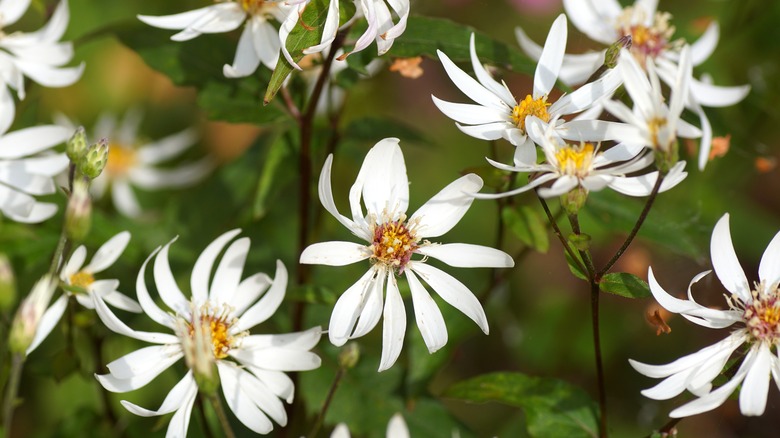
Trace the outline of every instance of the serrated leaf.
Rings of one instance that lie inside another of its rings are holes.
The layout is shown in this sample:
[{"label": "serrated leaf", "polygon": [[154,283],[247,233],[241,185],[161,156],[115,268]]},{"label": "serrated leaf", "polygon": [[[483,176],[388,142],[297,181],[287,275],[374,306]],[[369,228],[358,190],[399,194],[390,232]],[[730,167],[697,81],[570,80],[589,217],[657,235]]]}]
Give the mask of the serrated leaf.
[{"label": "serrated leaf", "polygon": [[541,253],[546,253],[549,249],[549,237],[545,222],[539,213],[529,206],[506,206],[501,212],[503,221],[514,235],[524,244]]},{"label": "serrated leaf", "polygon": [[495,40],[469,26],[462,25],[446,19],[416,16],[409,16],[406,29],[401,37],[395,40],[394,44],[389,53],[393,56],[404,58],[424,55],[434,59],[438,59],[436,51],[441,49],[453,62],[470,62],[469,45],[470,34],[475,33],[475,48],[480,61],[484,63],[506,67],[518,72],[533,75],[537,64],[529,58],[516,47]]},{"label": "serrated leaf", "polygon": [[603,276],[599,283],[599,287],[601,291],[629,298],[646,298],[652,295],[647,283],[643,280],[635,275],[628,273],[610,273]]},{"label": "serrated leaf", "polygon": [[443,396],[475,403],[497,402],[521,408],[524,410],[527,419],[528,431],[533,437],[597,437],[597,406],[586,392],[580,388],[561,380],[550,378],[534,377],[519,373],[504,372],[487,374],[456,383],[445,392]]}]

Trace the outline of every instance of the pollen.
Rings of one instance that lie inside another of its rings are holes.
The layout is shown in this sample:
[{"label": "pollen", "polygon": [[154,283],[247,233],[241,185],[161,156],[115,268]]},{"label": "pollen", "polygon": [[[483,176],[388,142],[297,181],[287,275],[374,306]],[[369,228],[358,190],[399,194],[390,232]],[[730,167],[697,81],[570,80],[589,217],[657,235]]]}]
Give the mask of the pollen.
[{"label": "pollen", "polygon": [[584,177],[591,171],[593,159],[595,154],[595,148],[593,144],[589,143],[582,143],[578,146],[569,145],[558,150],[555,155],[558,165],[559,171],[563,174],[579,177]]},{"label": "pollen", "polygon": [[205,332],[210,333],[213,354],[215,359],[223,359],[227,357],[230,350],[235,347],[239,339],[245,335],[245,332],[235,335],[230,333],[230,328],[237,320],[231,316],[232,310],[229,306],[225,306],[220,310],[206,304],[200,310],[197,321],[192,321],[187,324],[188,334],[190,338],[194,338],[195,325],[198,324]]},{"label": "pollen", "polygon": [[264,0],[238,0],[241,6],[248,14],[255,15],[261,14],[271,5],[266,5],[266,3],[271,3]]},{"label": "pollen", "polygon": [[370,248],[372,252],[371,261],[382,264],[390,268],[397,270],[399,274],[402,273],[406,265],[410,260],[413,253],[419,246],[419,240],[416,236],[411,225],[405,221],[405,217],[398,220],[386,222],[374,228],[374,238]]},{"label": "pollen", "polygon": [[780,294],[776,285],[768,289],[764,283],[759,283],[752,293],[753,299],[751,303],[745,307],[744,318],[746,325],[751,336],[757,340],[775,343],[780,340]]},{"label": "pollen", "polygon": [[122,144],[112,143],[109,147],[108,157],[105,170],[111,177],[126,175],[130,169],[134,167],[137,162],[136,152],[134,148]]},{"label": "pollen", "polygon": [[546,108],[551,105],[546,101],[547,97],[545,96],[535,99],[530,95],[527,95],[523,100],[518,102],[518,103],[513,109],[511,117],[515,125],[525,134],[525,121],[527,116],[535,116],[548,123],[551,118]]},{"label": "pollen", "polygon": [[671,14],[657,11],[650,26],[635,23],[645,23],[646,12],[639,7],[627,7],[617,19],[615,27],[621,36],[630,35],[632,39],[631,52],[643,67],[647,58],[655,58],[675,44],[671,39],[675,31],[675,27],[670,25]]},{"label": "pollen", "polygon": [[70,276],[69,281],[71,285],[86,289],[89,286],[95,281],[94,277],[91,273],[80,271]]}]

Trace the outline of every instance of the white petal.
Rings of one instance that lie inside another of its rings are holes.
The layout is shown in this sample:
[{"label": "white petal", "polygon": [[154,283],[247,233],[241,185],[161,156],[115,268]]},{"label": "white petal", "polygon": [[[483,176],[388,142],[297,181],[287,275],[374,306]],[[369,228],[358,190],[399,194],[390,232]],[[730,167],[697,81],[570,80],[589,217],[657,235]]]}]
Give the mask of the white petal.
[{"label": "white petal", "polygon": [[86,258],[87,252],[86,248],[81,244],[73,253],[63,268],[61,274],[60,278],[64,281],[69,283],[70,277],[75,274],[80,270],[83,265]]},{"label": "white petal", "polygon": [[549,108],[550,116],[559,115],[565,115],[580,112],[588,108],[600,99],[613,93],[622,84],[622,77],[617,69],[611,69],[607,73],[597,80],[582,86],[575,91],[571,93],[564,95]]},{"label": "white petal", "polygon": [[500,122],[507,122],[511,121],[510,114],[510,109],[502,110],[478,105],[470,104],[454,103],[442,100],[432,95],[432,99],[437,108],[448,117],[458,122],[470,125],[486,124]]},{"label": "white petal", "polygon": [[539,196],[544,198],[548,198],[560,196],[576,188],[579,184],[578,178],[570,175],[562,175],[555,180],[551,187],[543,187],[538,190]]},{"label": "white petal", "polygon": [[425,343],[430,353],[437,351],[447,343],[448,337],[446,326],[441,312],[433,299],[414,274],[412,269],[406,269],[405,274],[411,290],[415,317],[419,329]]},{"label": "white petal", "polygon": [[277,396],[285,400],[289,403],[292,403],[294,399],[294,383],[284,372],[272,370],[265,370],[249,365],[248,369],[261,381]]},{"label": "white petal", "polygon": [[585,33],[589,37],[594,40],[604,44],[612,44],[619,36],[612,26],[612,22],[619,14],[622,9],[616,0],[585,1],[579,0],[563,0],[564,8],[573,25],[581,32]]},{"label": "white petal", "polygon": [[485,334],[489,334],[489,329],[487,319],[483,308],[480,302],[468,288],[455,278],[445,272],[424,263],[412,263],[412,270],[423,278],[434,290],[440,296],[449,304],[456,308],[475,322],[482,330]]},{"label": "white petal", "polygon": [[257,300],[260,296],[272,283],[271,277],[264,273],[256,273],[243,280],[239,285],[231,304],[234,307],[236,315],[242,315],[247,308]]},{"label": "white petal", "polygon": [[351,438],[348,427],[343,423],[338,423],[332,432],[330,436],[330,438]]},{"label": "white petal", "polygon": [[131,235],[128,231],[124,231],[117,234],[103,244],[93,256],[90,262],[85,268],[86,271],[93,273],[101,272],[111,266],[122,254],[130,240]]},{"label": "white petal", "polygon": [[[483,66],[477,56],[475,45],[475,37],[472,32],[470,39],[470,56],[473,69],[477,78],[481,84],[502,101],[497,108],[505,108],[504,104],[512,106],[517,102],[509,90],[502,84],[493,79]],[[491,97],[490,101],[495,102]],[[480,102],[478,100],[474,99],[476,102]],[[487,103],[486,101],[483,105]]]},{"label": "white petal", "polygon": [[714,356],[724,352],[729,354],[738,348],[744,342],[745,338],[744,334],[735,332],[728,337],[710,346],[704,348],[694,353],[682,357],[670,363],[662,365],[650,365],[642,363],[629,359],[630,365],[638,372],[646,376],[654,378],[661,378],[670,376],[692,368],[696,368]]},{"label": "white petal", "polygon": [[[386,434],[386,438],[409,438],[410,434],[407,426],[402,415],[400,413],[396,413],[391,418],[388,424]],[[457,436],[455,432],[453,432],[453,436]]]},{"label": "white petal", "polygon": [[123,400],[121,403],[128,411],[136,415],[146,417],[162,415],[178,410],[189,403],[190,400],[194,399],[197,393],[197,385],[192,375],[192,371],[189,371],[169,392],[158,410],[154,411],[142,408],[132,403]]},{"label": "white petal", "polygon": [[[322,332],[321,328],[318,326],[304,331],[291,333],[270,335],[271,334],[261,335],[249,335],[241,339],[240,349],[259,349],[272,347],[301,350],[310,350],[319,342]],[[230,333],[237,333],[234,329]]]},{"label": "white petal", "polygon": [[197,131],[191,128],[163,138],[138,148],[136,152],[138,160],[143,163],[149,165],[157,164],[180,155],[184,151],[192,146],[198,139]]},{"label": "white petal", "polygon": [[100,298],[112,306],[129,312],[142,313],[143,311],[138,302],[115,290],[103,294],[105,295]]},{"label": "white petal", "polygon": [[30,6],[31,0],[2,0],[0,3],[0,17],[2,17],[2,24],[5,26],[16,23],[24,14]]},{"label": "white petal", "polygon": [[67,295],[63,294],[44,312],[39,321],[33,338],[25,353],[27,356],[36,349],[51,332],[58,323],[67,307],[68,299]]},{"label": "white petal", "polygon": [[51,125],[27,128],[8,133],[0,137],[0,158],[9,159],[19,158],[37,153],[48,149],[67,140],[72,132],[67,128]]},{"label": "white petal", "polygon": [[548,95],[553,88],[557,79],[562,63],[567,41],[567,27],[566,15],[560,14],[554,22],[550,29],[534,75],[533,98],[536,99]]},{"label": "white petal", "polygon": [[243,424],[256,433],[263,434],[267,434],[273,429],[273,425],[263,411],[259,409],[252,399],[246,392],[245,385],[251,374],[227,363],[221,361],[217,363],[223,393],[230,409]]},{"label": "white petal", "polygon": [[225,64],[223,67],[223,75],[229,78],[237,78],[249,76],[256,70],[260,63],[260,58],[254,46],[253,35],[251,29],[250,23],[247,23],[240,37],[232,66]]},{"label": "white petal", "polygon": [[138,375],[147,373],[154,369],[157,362],[165,358],[169,358],[172,356],[181,355],[181,347],[177,345],[159,345],[153,346],[145,347],[125,355],[113,361],[106,365],[112,376],[118,379],[130,379]]},{"label": "white petal", "polygon": [[190,301],[186,299],[180,290],[171,271],[168,259],[168,254],[170,246],[177,239],[175,238],[164,246],[161,251],[157,254],[153,269],[154,278],[158,292],[164,303],[176,314],[188,314],[191,310],[190,305]]},{"label": "white petal", "polygon": [[191,286],[193,301],[199,305],[205,302],[208,298],[210,279],[213,265],[217,257],[227,243],[240,233],[240,228],[226,232],[217,238],[205,248],[196,261],[191,276]]},{"label": "white petal", "polygon": [[415,212],[409,220],[410,222],[419,221],[416,230],[417,236],[422,238],[437,237],[446,233],[458,223],[470,207],[474,199],[471,195],[476,193],[482,188],[483,182],[481,178],[475,174],[467,174],[451,183],[435,195]]},{"label": "white petal", "polygon": [[269,370],[286,371],[306,371],[318,368],[321,364],[321,359],[314,353],[307,351],[295,350],[273,347],[249,350],[236,350],[231,355],[243,363]]},{"label": "white petal", "polygon": [[692,58],[692,62],[695,67],[703,63],[714,51],[717,46],[719,35],[719,26],[716,20],[711,21],[706,30],[691,46]]},{"label": "white petal", "polygon": [[386,295],[384,309],[383,334],[381,359],[378,371],[380,372],[389,369],[395,363],[401,352],[406,329],[406,313],[402,297],[401,296],[393,273],[389,271],[388,275]]},{"label": "white petal", "polygon": [[762,342],[752,348],[758,351],[754,361],[748,370],[742,385],[739,399],[740,409],[742,414],[748,416],[759,416],[763,414],[765,410],[768,393],[770,376],[770,364],[772,359],[772,354],[769,347],[766,343]]},{"label": "white petal", "polygon": [[690,83],[690,91],[696,101],[703,106],[710,107],[722,107],[734,105],[744,99],[750,91],[750,85],[736,86],[729,86],[729,87],[707,84],[694,78]]},{"label": "white petal", "polygon": [[[504,89],[488,75],[481,66],[474,50],[474,34],[472,34],[470,41],[472,64],[482,70],[477,77],[481,76],[480,82],[471,77],[453,63],[448,56],[439,50],[437,52],[439,58],[447,74],[456,86],[467,96],[475,102],[482,106],[502,110],[506,108],[507,102],[500,97],[508,93],[504,92],[499,95],[493,90],[497,88]],[[491,89],[484,87],[485,79],[489,79],[492,82],[487,82]],[[510,96],[508,102],[513,102],[514,98]]]},{"label": "white petal", "polygon": [[504,252],[490,247],[478,245],[457,243],[453,244],[446,244],[424,245],[415,252],[438,259],[451,266],[458,267],[514,267],[514,262],[510,256]]},{"label": "white petal", "polygon": [[[331,172],[333,157],[331,153],[326,159],[319,179],[318,188],[319,197],[323,207],[343,225],[354,232],[357,230],[357,226],[348,218],[340,214],[336,206],[333,198],[331,182]],[[372,236],[356,234],[366,240],[370,240]]]},{"label": "white petal", "polygon": [[563,139],[570,140],[592,142],[616,140],[632,144],[645,144],[647,141],[641,130],[634,126],[628,124],[597,120],[573,120],[565,123],[556,128],[556,133],[560,135]]},{"label": "white petal", "polygon": [[196,391],[189,389],[180,408],[176,412],[171,419],[166,434],[166,438],[171,438],[186,437],[193,407],[196,397]]},{"label": "white petal", "polygon": [[759,267],[759,279],[765,282],[768,286],[776,283],[780,281],[780,231],[774,237],[765,250],[762,256]]},{"label": "white petal", "polygon": [[[362,165],[355,183],[352,188],[350,194],[352,199],[352,192],[360,187],[362,191],[363,201],[369,214],[373,214],[377,217],[381,217],[383,211],[404,213],[408,206],[409,195],[408,186],[409,186],[404,158],[397,138],[387,138],[378,142],[367,154]],[[355,211],[353,205],[353,217]]]},{"label": "white petal", "polygon": [[303,264],[318,264],[332,266],[342,266],[351,264],[368,258],[371,254],[365,245],[349,242],[333,241],[313,244],[304,249],[301,254],[299,262]]},{"label": "white petal", "polygon": [[244,313],[232,329],[235,333],[250,329],[256,325],[263,322],[275,313],[282,301],[286,292],[286,288],[288,279],[288,273],[284,265],[281,261],[277,260],[275,275],[273,283],[265,295]]},{"label": "white petal", "polygon": [[243,273],[244,266],[250,245],[250,239],[246,237],[237,240],[230,245],[221,259],[219,264],[216,270],[212,281],[209,295],[209,299],[213,304],[220,305],[223,303],[232,303],[234,294],[236,293]]},{"label": "white petal", "polygon": [[167,327],[171,329],[175,328],[174,318],[168,313],[159,308],[150,295],[146,286],[145,279],[145,269],[150,260],[159,252],[159,247],[144,261],[137,277],[136,282],[136,292],[138,299],[138,301],[143,310],[151,319],[159,324]]},{"label": "white petal", "polygon": [[372,288],[369,290],[355,328],[349,338],[356,338],[361,337],[371,331],[375,327],[382,315],[384,286],[385,282],[383,276],[377,276],[376,280],[372,283]]},{"label": "white petal", "polygon": [[183,29],[187,27],[214,8],[214,5],[176,14],[164,16],[156,16],[138,15],[137,18],[141,21],[151,26],[164,29]]},{"label": "white petal", "polygon": [[126,180],[115,179],[111,186],[112,199],[115,207],[120,213],[128,217],[133,218],[138,217],[141,213],[141,209],[137,199],[130,186]]},{"label": "white petal", "polygon": [[497,140],[503,137],[506,130],[511,129],[520,130],[507,122],[495,122],[497,123],[492,123],[477,125],[464,125],[456,123],[457,128],[467,135],[483,140]]},{"label": "white petal", "polygon": [[729,216],[727,212],[717,223],[713,231],[711,241],[711,255],[713,267],[717,276],[726,289],[733,294],[737,295],[743,303],[748,303],[752,300],[749,285],[743,270],[735,253],[729,229]]},{"label": "white petal", "polygon": [[145,386],[176,362],[183,357],[183,353],[179,347],[179,351],[174,353],[172,350],[168,354],[159,356],[148,366],[143,368],[141,372],[131,375],[127,378],[119,378],[113,374],[99,375],[94,375],[103,387],[108,391],[122,393],[132,391]]},{"label": "white petal", "polygon": [[336,346],[340,346],[344,345],[352,333],[358,317],[362,311],[368,293],[373,287],[374,282],[379,281],[374,277],[378,274],[372,267],[355,283],[346,290],[338,299],[334,307],[330,320],[328,332],[330,341]]},{"label": "white petal", "polygon": [[175,336],[170,334],[139,331],[132,330],[118,318],[113,313],[101,299],[93,299],[93,303],[95,307],[96,312],[101,320],[107,328],[119,334],[146,342],[160,344],[179,344],[179,339]]}]

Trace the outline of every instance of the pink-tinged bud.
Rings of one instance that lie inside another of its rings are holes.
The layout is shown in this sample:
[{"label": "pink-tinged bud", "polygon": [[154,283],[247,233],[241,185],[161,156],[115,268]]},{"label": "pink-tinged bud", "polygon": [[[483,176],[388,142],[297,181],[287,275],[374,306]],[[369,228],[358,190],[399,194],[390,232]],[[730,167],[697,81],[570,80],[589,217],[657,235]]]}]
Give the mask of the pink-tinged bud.
[{"label": "pink-tinged bud", "polygon": [[47,274],[36,283],[30,293],[21,303],[14,318],[11,328],[9,338],[9,350],[13,353],[17,353],[22,355],[26,355],[26,351],[33,341],[41,319],[45,311],[58,284],[56,278]]},{"label": "pink-tinged bud", "polygon": [[87,182],[80,178],[74,181],[73,191],[71,194],[65,213],[65,229],[67,237],[72,240],[78,242],[82,241],[89,231],[91,226],[91,214],[92,202],[88,191],[89,185]]},{"label": "pink-tinged bud", "polygon": [[15,280],[11,263],[7,256],[4,254],[0,253],[0,312],[5,313],[12,307],[16,299],[16,293]]}]

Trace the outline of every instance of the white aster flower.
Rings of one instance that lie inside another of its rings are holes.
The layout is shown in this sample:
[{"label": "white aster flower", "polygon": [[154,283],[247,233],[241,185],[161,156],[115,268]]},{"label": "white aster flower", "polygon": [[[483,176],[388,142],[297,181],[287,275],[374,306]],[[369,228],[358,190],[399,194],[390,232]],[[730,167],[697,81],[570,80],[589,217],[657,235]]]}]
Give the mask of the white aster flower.
[{"label": "white aster flower", "polygon": [[[409,438],[410,434],[407,426],[401,413],[397,413],[393,415],[388,423],[386,431],[386,438]],[[343,423],[339,423],[333,431],[329,438],[351,438],[351,437],[348,427]]]},{"label": "white aster flower", "polygon": [[653,61],[648,58],[646,67],[647,75],[633,57],[627,55],[625,48],[622,52],[616,68],[621,74],[627,91],[633,102],[633,111],[622,102],[607,100],[601,101],[605,108],[616,117],[631,126],[622,129],[621,140],[630,144],[647,147],[662,154],[674,156],[678,136],[688,138],[696,138],[701,136],[701,131],[680,118],[683,108],[683,102],[687,93],[691,66],[688,45],[681,50],[681,61],[674,84],[671,89],[671,101],[667,107]]},{"label": "white aster flower", "polygon": [[[174,412],[166,436],[185,437],[197,392],[212,389],[199,387],[195,379],[215,381],[216,376],[203,375],[215,370],[228,406],[241,422],[256,433],[268,433],[274,428],[271,419],[282,426],[286,425],[287,419],[282,399],[291,404],[294,393],[293,381],[283,372],[312,370],[320,366],[320,357],[309,351],[321,339],[320,327],[301,332],[278,335],[251,335],[249,330],[272,316],[284,298],[288,276],[284,265],[278,260],[273,281],[264,273],[256,273],[242,280],[243,267],[250,245],[249,238],[241,238],[230,244],[211,278],[213,265],[227,243],[239,234],[240,230],[233,230],[218,237],[204,250],[195,263],[191,277],[192,297],[187,299],[176,284],[168,260],[168,250],[173,241],[155,251],[142,265],[136,285],[140,306],[151,319],[169,329],[173,334],[138,331],[131,329],[115,316],[101,300],[95,300],[97,312],[108,328],[120,334],[154,344],[126,355],[108,364],[109,374],[95,376],[108,391],[124,393],[143,387],[184,356],[190,370],[171,390],[157,411],[149,410],[123,400],[122,405],[135,415],[156,416]],[[154,277],[160,297],[169,310],[162,310],[150,296],[145,283],[146,266],[155,254]]]},{"label": "white aster flower", "polygon": [[[540,164],[510,166],[488,159],[491,164],[500,169],[513,172],[535,173],[534,179],[525,185],[504,193],[492,194],[475,194],[477,198],[492,199],[515,195],[532,189],[552,181],[552,186],[538,188],[539,196],[546,198],[560,196],[578,188],[586,192],[599,191],[607,187],[625,195],[638,197],[650,195],[658,177],[657,171],[638,176],[627,177],[626,175],[640,171],[653,164],[654,158],[652,154],[646,154],[644,148],[620,143],[604,151],[600,151],[598,145],[582,142],[578,145],[568,144],[555,133],[552,125],[546,126],[536,117],[527,119],[528,133],[544,150],[545,161]],[[680,183],[688,174],[684,172],[685,162],[680,161],[671,170],[662,183],[659,192],[668,190]]]},{"label": "white aster flower", "polygon": [[130,232],[124,231],[114,236],[101,246],[87,265],[83,266],[86,259],[87,251],[83,244],[77,248],[62,268],[59,275],[60,280],[63,284],[66,292],[47,309],[41,320],[40,326],[32,343],[27,350],[27,354],[31,353],[48,335],[60,320],[66,308],[69,297],[74,296],[78,303],[89,309],[95,309],[94,300],[101,300],[117,308],[132,312],[140,313],[142,309],[136,301],[117,291],[120,282],[115,279],[96,279],[95,274],[102,272],[113,264],[123,252],[130,240]]},{"label": "white aster flower", "polygon": [[[488,74],[477,57],[473,33],[470,42],[471,61],[476,80],[459,68],[442,52],[438,51],[439,57],[448,75],[458,88],[478,104],[464,104],[447,102],[432,96],[435,104],[444,114],[456,121],[459,129],[470,136],[485,140],[506,139],[516,147],[514,164],[530,164],[536,162],[536,152],[532,141],[527,135],[525,127],[528,116],[535,116],[546,122],[556,119],[562,121],[561,116],[580,112],[588,108],[603,96],[610,95],[620,84],[619,74],[612,70],[599,79],[563,96],[554,103],[548,102],[548,95],[554,87],[560,68],[567,37],[566,18],[562,13],[552,25],[535,73],[532,93],[521,99],[516,99],[505,83],[499,83]],[[558,126],[561,136],[568,139],[586,141],[614,140],[613,124],[594,120],[565,122]]]},{"label": "white aster flower", "polygon": [[[141,215],[142,210],[133,191],[132,186],[147,190],[154,190],[170,188],[180,188],[196,184],[213,169],[213,161],[208,157],[172,168],[160,168],[156,166],[181,154],[197,142],[198,136],[193,127],[157,140],[146,142],[139,138],[138,132],[142,114],[140,111],[128,111],[121,122],[117,122],[116,117],[111,114],[103,114],[96,123],[92,138],[107,138],[109,143],[108,161],[103,171],[93,182],[91,186],[92,195],[100,199],[110,187],[113,203],[118,211],[128,217],[137,217]],[[73,123],[63,118],[57,123],[73,127]]]},{"label": "white aster flower", "polygon": [[[347,23],[351,23],[364,16],[369,26],[358,39],[350,52],[340,55],[338,59],[342,60],[352,53],[362,51],[376,41],[379,55],[383,55],[392,47],[394,40],[404,32],[410,10],[409,0],[355,0],[357,9],[354,16],[349,19]],[[318,53],[328,49],[336,37],[340,22],[339,0],[330,0],[320,42],[316,45],[303,49],[304,54]],[[290,13],[280,28],[279,34],[281,42],[282,52],[289,63],[296,68],[300,69],[299,65],[294,62],[286,47],[286,40],[294,28],[300,21],[300,16],[311,0],[293,0],[288,2],[295,6],[294,12]],[[397,22],[393,23],[393,12],[397,17]]]},{"label": "white aster flower", "polygon": [[[30,0],[1,0],[0,8],[0,79],[8,86],[16,90],[20,100],[25,98],[24,76],[42,85],[49,87],[61,87],[71,85],[79,79],[84,69],[83,63],[77,67],[61,67],[73,59],[73,50],[72,43],[59,41],[68,26],[69,13],[67,0],[62,0],[57,7],[46,25],[34,32],[8,31],[8,27],[13,25],[25,14],[31,2]],[[8,99],[10,107],[6,106],[6,97],[2,96],[3,103],[0,107],[0,112],[5,113],[10,111],[10,118],[13,118],[13,100]],[[8,94],[7,88],[3,85],[0,89],[0,94]]]},{"label": "white aster flower", "polygon": [[227,77],[245,77],[255,72],[261,62],[270,69],[274,68],[277,62],[281,45],[279,33],[268,19],[272,19],[280,23],[284,22],[292,9],[288,2],[267,0],[231,0],[227,1],[218,1],[213,5],[178,14],[163,16],[154,16],[138,15],[139,19],[145,23],[155,27],[182,31],[170,37],[175,41],[186,41],[207,33],[221,33],[235,30],[246,21],[245,27],[240,37],[234,60],[232,65],[224,65],[223,74]]},{"label": "white aster flower", "polygon": [[[574,26],[593,40],[608,46],[627,34],[632,37],[631,54],[642,67],[651,58],[658,69],[657,73],[670,87],[674,85],[684,43],[683,39],[673,40],[674,28],[669,22],[671,17],[669,13],[657,11],[657,0],[636,0],[633,5],[622,8],[616,0],[564,0],[564,7]],[[691,72],[688,92],[684,99],[685,106],[698,114],[700,120],[702,135],[699,166],[702,170],[707,162],[700,157],[708,157],[712,139],[711,125],[702,107],[721,107],[733,105],[742,100],[750,90],[750,85],[727,87],[719,86],[694,78]],[[570,86],[585,82],[604,62],[604,50],[578,55],[565,55],[560,75],[561,81]],[[690,46],[692,66],[699,66],[712,54],[718,44],[719,28],[717,21],[712,21],[702,36]],[[516,33],[521,48],[532,58],[539,58],[542,49],[518,27]]]},{"label": "white aster flower", "polygon": [[[482,180],[474,174],[468,174],[451,183],[408,217],[408,181],[403,155],[396,138],[380,140],[368,153],[349,194],[352,220],[340,214],[334,204],[330,180],[333,155],[327,157],[319,182],[320,199],[325,209],[365,243],[335,241],[312,244],[300,256],[300,263],[340,266],[366,260],[371,262],[369,270],[338,299],[331,316],[328,335],[333,345],[342,346],[348,339],[360,337],[372,330],[384,315],[383,346],[379,371],[385,370],[392,366],[400,354],[406,329],[406,314],[395,277],[404,273],[410,287],[417,325],[430,352],[435,352],[447,343],[447,330],[440,310],[419,279],[426,281],[441,298],[473,320],[487,335],[488,325],[483,308],[471,291],[454,277],[426,263],[429,256],[454,267],[512,267],[514,263],[509,255],[493,248],[468,244],[435,244],[425,239],[441,236],[457,224],[473,202],[473,196],[482,186]],[[367,209],[364,214],[360,198]],[[422,259],[411,259],[418,254]]]},{"label": "white aster flower", "polygon": [[[737,259],[730,236],[728,213],[718,221],[713,231],[711,243],[712,264],[718,278],[730,294],[726,296],[728,310],[717,310],[697,304],[692,295],[690,287],[711,271],[706,271],[694,277],[688,288],[688,300],[678,299],[667,293],[657,282],[650,268],[648,275],[650,289],[659,304],[671,312],[680,314],[690,321],[708,328],[723,328],[738,324],[729,336],[717,343],[665,365],[649,365],[630,360],[630,364],[639,372],[652,378],[665,378],[660,384],[641,392],[647,397],[660,400],[670,399],[687,389],[698,398],[672,411],[670,417],[684,417],[712,410],[724,403],[740,384],[739,404],[742,414],[752,416],[764,414],[771,377],[780,388],[780,360],[777,356],[777,349],[780,342],[780,232],[773,238],[764,252],[758,270],[759,280],[751,287]],[[712,382],[721,372],[732,354],[743,345],[747,351],[738,369],[728,382],[713,390]]]},{"label": "white aster flower", "polygon": [[[51,153],[50,148],[63,142],[68,139],[72,131],[60,126],[50,125],[27,128],[7,133],[13,119],[0,118],[0,213],[11,220],[24,223],[39,223],[53,216],[57,210],[57,204],[37,201],[34,196],[51,194],[56,192],[54,177],[62,172],[68,165],[68,159],[64,153]],[[11,96],[7,93],[0,93],[0,107],[4,107],[8,104],[13,105]]]}]

